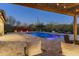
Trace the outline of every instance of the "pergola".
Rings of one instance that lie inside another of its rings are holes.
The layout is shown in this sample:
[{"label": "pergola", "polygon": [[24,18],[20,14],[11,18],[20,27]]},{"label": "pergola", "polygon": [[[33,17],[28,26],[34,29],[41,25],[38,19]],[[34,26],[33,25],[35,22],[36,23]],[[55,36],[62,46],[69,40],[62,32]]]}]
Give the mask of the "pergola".
[{"label": "pergola", "polygon": [[74,20],[73,26],[74,40],[74,45],[77,39],[77,17],[79,14],[79,3],[16,3],[17,5],[21,5],[22,6],[34,8],[47,11],[51,12],[55,12],[61,14],[70,15],[68,16],[73,16]]}]

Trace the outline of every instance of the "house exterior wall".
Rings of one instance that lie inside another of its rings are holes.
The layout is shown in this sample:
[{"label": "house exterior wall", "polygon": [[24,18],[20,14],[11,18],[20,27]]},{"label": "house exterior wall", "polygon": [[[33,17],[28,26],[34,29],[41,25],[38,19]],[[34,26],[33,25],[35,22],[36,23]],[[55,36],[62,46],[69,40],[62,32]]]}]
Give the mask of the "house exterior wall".
[{"label": "house exterior wall", "polygon": [[4,35],[4,23],[1,19],[0,17],[0,36]]},{"label": "house exterior wall", "polygon": [[0,13],[0,36],[4,35],[4,19],[1,12]]}]

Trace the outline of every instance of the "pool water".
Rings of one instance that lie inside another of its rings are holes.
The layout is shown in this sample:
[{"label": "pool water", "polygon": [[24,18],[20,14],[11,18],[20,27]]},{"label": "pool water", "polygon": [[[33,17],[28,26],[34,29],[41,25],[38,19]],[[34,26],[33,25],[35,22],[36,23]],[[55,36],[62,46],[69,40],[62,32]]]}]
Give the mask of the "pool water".
[{"label": "pool water", "polygon": [[61,35],[53,34],[54,33],[50,34],[52,33],[40,32],[29,32],[26,34],[31,34],[32,36],[37,37],[45,38],[49,40],[58,39],[59,38],[63,38],[65,36]]}]

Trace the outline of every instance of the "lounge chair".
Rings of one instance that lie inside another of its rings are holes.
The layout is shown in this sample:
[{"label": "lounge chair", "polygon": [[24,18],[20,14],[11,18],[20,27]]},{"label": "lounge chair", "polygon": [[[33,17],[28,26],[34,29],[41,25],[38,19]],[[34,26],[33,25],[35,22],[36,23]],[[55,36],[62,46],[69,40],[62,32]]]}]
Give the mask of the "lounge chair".
[{"label": "lounge chair", "polygon": [[70,40],[69,39],[69,35],[65,34],[67,35],[64,35],[64,42],[67,43],[74,43]]}]

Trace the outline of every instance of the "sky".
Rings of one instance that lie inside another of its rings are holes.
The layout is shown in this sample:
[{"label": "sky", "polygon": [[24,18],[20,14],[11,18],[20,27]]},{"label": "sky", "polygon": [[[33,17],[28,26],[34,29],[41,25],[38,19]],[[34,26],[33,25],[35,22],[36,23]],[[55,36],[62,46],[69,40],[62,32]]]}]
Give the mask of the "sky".
[{"label": "sky", "polygon": [[[73,23],[73,18],[74,17],[65,15],[52,12],[45,11],[32,8],[21,6],[12,4],[4,3],[0,3],[0,9],[4,10],[6,14],[7,17],[10,16],[14,17],[16,20],[16,21],[20,21],[21,23],[25,23],[30,24],[38,22],[37,21],[37,17],[39,21],[45,24],[49,23],[60,24],[68,24]],[[79,20],[77,23],[79,24]],[[78,21],[78,18],[77,19]]]}]

